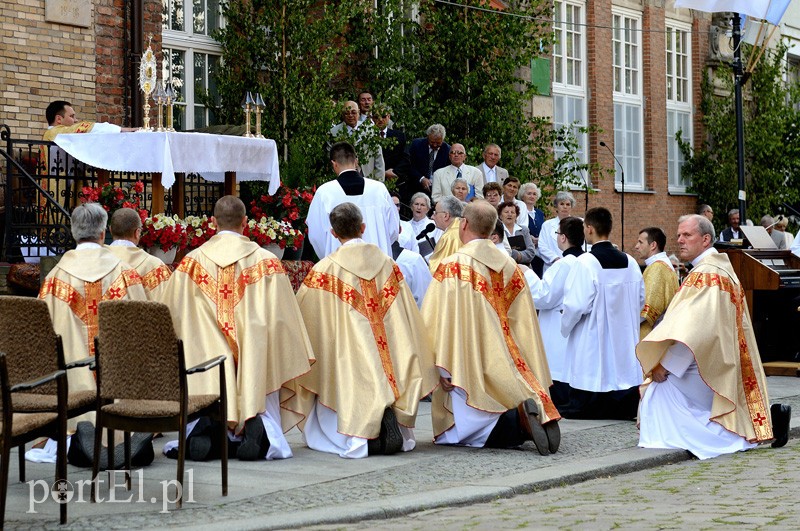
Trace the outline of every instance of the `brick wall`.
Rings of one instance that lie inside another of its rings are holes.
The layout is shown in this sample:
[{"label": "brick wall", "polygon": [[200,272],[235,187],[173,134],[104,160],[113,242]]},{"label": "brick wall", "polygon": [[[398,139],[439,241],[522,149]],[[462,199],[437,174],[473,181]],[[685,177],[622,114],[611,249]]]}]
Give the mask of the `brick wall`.
[{"label": "brick wall", "polygon": [[5,0],[0,3],[0,39],[4,45],[0,49],[0,122],[8,125],[16,137],[39,139],[46,127],[44,111],[48,103],[55,99],[67,99],[74,104],[79,117],[95,120],[95,106],[94,29],[44,22],[44,0]]},{"label": "brick wall", "polygon": [[[615,166],[614,157],[598,143],[602,140],[614,151],[613,71],[612,26],[611,4],[642,11],[642,55],[645,176],[644,180],[646,193],[626,192],[624,199],[624,243],[622,240],[622,194],[614,189],[613,172],[601,180],[597,175],[592,177],[594,187],[600,191],[589,196],[589,207],[604,206],[610,210],[615,221],[610,240],[619,245],[623,243],[626,252],[633,253],[639,230],[652,225],[661,227],[668,236],[667,253],[676,252],[677,217],[694,211],[696,197],[689,195],[673,195],[668,192],[666,137],[666,75],[664,31],[667,12],[662,1],[633,2],[621,0],[591,0],[586,3],[588,79],[588,123],[599,126],[603,131],[589,135],[589,158],[610,170]],[[699,94],[701,74],[707,51],[707,31],[710,19],[702,15],[693,22],[693,81],[695,94]],[[580,216],[586,209],[585,195],[580,191],[574,191],[577,202],[574,212]],[[701,139],[701,128],[695,126],[695,139]],[[695,97],[695,112],[698,111],[699,97]],[[681,10],[682,16],[686,17],[688,10]]]}]

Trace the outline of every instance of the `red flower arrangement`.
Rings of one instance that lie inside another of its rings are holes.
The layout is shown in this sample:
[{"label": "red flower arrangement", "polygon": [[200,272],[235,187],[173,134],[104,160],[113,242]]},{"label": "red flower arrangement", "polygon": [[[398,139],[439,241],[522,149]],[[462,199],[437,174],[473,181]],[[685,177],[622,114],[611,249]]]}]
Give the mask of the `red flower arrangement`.
[{"label": "red flower arrangement", "polygon": [[83,186],[80,196],[81,203],[92,202],[98,203],[109,213],[109,220],[115,211],[121,208],[130,208],[136,210],[144,222],[148,214],[147,210],[139,208],[144,189],[144,185],[142,181],[137,181],[132,184],[124,188],[107,183],[102,186],[91,187]]},{"label": "red flower arrangement", "polygon": [[252,218],[259,220],[263,217],[270,217],[280,221],[286,221],[296,227],[305,222],[310,204],[317,187],[309,189],[295,189],[281,185],[273,196],[263,195],[249,203]]},{"label": "red flower arrangement", "polygon": [[195,216],[191,215],[186,217],[184,221],[187,232],[187,249],[192,250],[198,248],[216,234],[216,226],[210,221],[206,215],[200,216]]},{"label": "red flower arrangement", "polygon": [[273,218],[262,217],[261,220],[249,219],[247,225],[244,230],[243,235],[263,247],[275,243],[282,249],[289,247],[296,250],[302,245],[304,239],[304,235],[302,231],[294,229],[290,223],[286,221],[280,221]]},{"label": "red flower arrangement", "polygon": [[147,218],[143,221],[142,234],[139,245],[145,249],[158,246],[165,252],[173,248],[182,250],[186,248],[188,237],[185,222],[176,215],[171,217],[164,214],[158,214]]}]

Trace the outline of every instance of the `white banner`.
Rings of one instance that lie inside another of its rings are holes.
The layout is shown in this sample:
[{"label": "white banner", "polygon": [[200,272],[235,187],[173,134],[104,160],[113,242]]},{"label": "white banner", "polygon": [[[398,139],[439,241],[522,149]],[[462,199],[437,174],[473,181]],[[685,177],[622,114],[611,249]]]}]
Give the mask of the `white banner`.
[{"label": "white banner", "polygon": [[675,8],[688,8],[706,12],[721,12],[732,11],[758,19],[763,19],[773,24],[778,25],[786,10],[791,0],[675,0]]}]

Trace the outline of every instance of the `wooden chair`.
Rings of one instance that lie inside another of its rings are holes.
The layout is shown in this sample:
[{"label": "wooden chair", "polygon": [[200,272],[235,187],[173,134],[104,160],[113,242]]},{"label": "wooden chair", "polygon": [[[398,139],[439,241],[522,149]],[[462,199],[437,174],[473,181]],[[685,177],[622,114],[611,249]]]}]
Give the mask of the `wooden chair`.
[{"label": "wooden chair", "polygon": [[[99,304],[99,333],[95,340],[95,358],[97,393],[97,406],[93,470],[93,479],[98,475],[102,427],[107,429],[108,447],[113,448],[113,430],[124,431],[125,469],[130,471],[130,432],[154,432],[179,431],[177,478],[181,488],[175,507],[181,509],[186,448],[186,427],[188,421],[204,416],[215,418],[225,425],[227,417],[225,372],[223,355],[186,370],[183,343],[176,336],[168,306],[150,301],[104,301]],[[219,395],[188,395],[187,375],[203,372],[218,366],[220,382]],[[222,429],[220,442],[221,448],[222,495],[227,497],[227,430]],[[92,482],[92,502],[96,499],[96,480]],[[113,452],[109,452],[109,469],[114,469]],[[130,490],[130,473],[125,484]]]},{"label": "wooden chair", "polygon": [[[61,336],[56,334],[46,303],[42,300],[30,297],[1,296],[0,304],[0,352],[6,353],[10,384],[37,379],[44,373],[59,370],[90,370],[86,368],[94,358],[89,357],[66,364]],[[24,393],[17,393],[14,398],[15,412],[22,413],[56,412],[58,399],[55,384],[51,383]],[[92,390],[67,392],[67,418],[73,418],[95,410],[96,391]],[[23,443],[19,452],[19,465],[20,481],[25,482],[25,447]]]},{"label": "wooden chair", "polygon": [[[0,456],[0,520],[4,525],[11,448],[20,447],[20,453],[24,452],[24,443],[46,436],[57,440],[56,482],[66,481],[67,475],[66,449],[67,413],[67,390],[66,371],[59,370],[48,373],[43,369],[36,380],[11,384],[10,381],[6,355],[0,353],[0,395],[2,395],[2,434]],[[30,413],[18,413],[15,408],[15,403],[18,397],[53,382],[55,383],[57,400],[56,412]],[[60,523],[64,525],[67,521],[67,502],[60,503]]]}]

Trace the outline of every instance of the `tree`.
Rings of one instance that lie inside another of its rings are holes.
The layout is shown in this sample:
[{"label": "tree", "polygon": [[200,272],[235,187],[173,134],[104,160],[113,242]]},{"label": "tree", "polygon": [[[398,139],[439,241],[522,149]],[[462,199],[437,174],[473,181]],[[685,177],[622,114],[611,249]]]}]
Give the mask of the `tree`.
[{"label": "tree", "polygon": [[[781,207],[781,203],[797,203],[800,199],[800,94],[800,85],[786,83],[785,45],[781,45],[775,49],[766,51],[745,88],[744,121],[747,215],[757,224],[763,215],[776,213]],[[690,191],[698,194],[700,202],[711,204],[721,224],[727,223],[727,210],[738,207],[738,194],[733,80],[730,69],[717,69],[712,76],[704,75],[702,87],[702,122],[708,137],[706,142],[694,149],[678,137],[686,162],[683,168],[683,176],[691,179]]]}]

